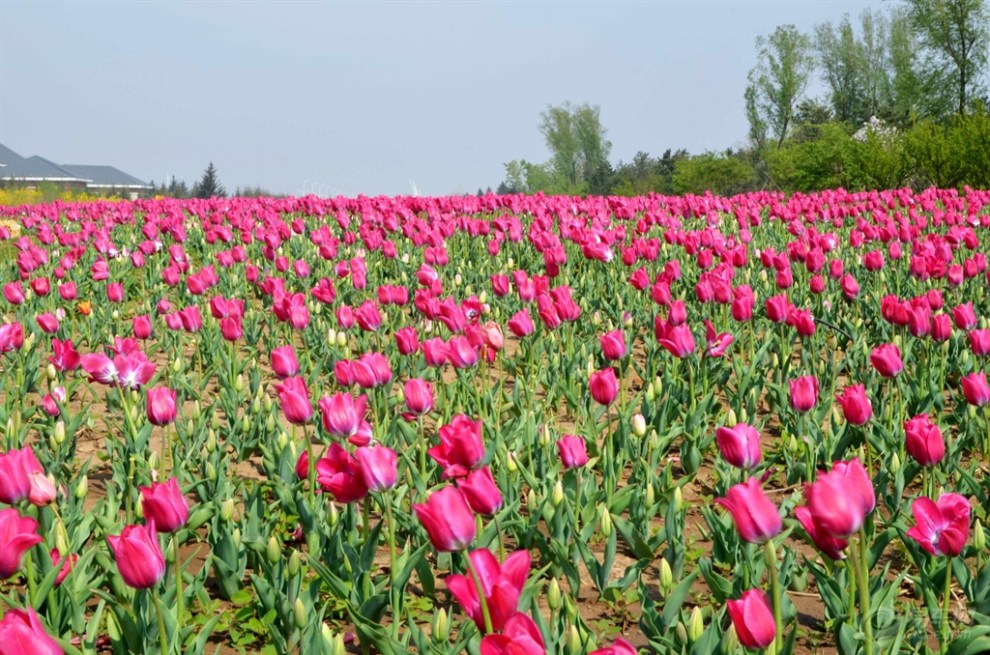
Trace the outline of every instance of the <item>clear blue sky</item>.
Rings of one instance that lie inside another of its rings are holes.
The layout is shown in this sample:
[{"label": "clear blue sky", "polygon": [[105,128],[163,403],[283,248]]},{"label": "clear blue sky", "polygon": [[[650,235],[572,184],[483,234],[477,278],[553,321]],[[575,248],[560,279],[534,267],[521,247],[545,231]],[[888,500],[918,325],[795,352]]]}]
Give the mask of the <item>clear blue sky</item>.
[{"label": "clear blue sky", "polygon": [[639,149],[658,155],[670,146],[695,152],[743,145],[747,130],[742,99],[747,72],[755,63],[755,38],[789,22],[810,33],[816,23],[839,20],[845,12],[856,18],[864,8],[888,9],[880,0],[709,1],[636,3],[490,2],[406,3],[254,2],[61,2],[0,0],[0,141],[23,156],[37,154],[64,164],[111,164],[145,180],[163,181],[170,174],[194,183],[212,159],[226,188],[258,184],[276,192],[312,191],[332,194],[409,194],[411,179],[423,195],[472,192],[503,180],[503,162],[518,158],[541,162],[549,156],[537,127],[541,110],[566,100],[598,104],[613,147],[611,159],[629,161]]}]

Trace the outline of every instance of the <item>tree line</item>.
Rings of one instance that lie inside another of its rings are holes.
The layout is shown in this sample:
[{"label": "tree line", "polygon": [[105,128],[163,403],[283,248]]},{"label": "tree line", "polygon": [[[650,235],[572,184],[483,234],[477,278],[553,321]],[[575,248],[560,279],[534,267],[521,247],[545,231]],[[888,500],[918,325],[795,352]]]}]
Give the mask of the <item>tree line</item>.
[{"label": "tree line", "polygon": [[[733,194],[760,189],[804,191],[841,186],[850,190],[872,188],[990,186],[990,118],[987,86],[990,21],[985,0],[907,0],[885,11],[865,10],[855,21],[847,14],[836,23],[818,24],[810,34],[784,24],[756,41],[757,62],[749,73],[743,102],[749,127],[746,147],[691,155],[683,149],[667,149],[659,157],[640,151],[628,162],[609,163],[611,145],[600,119],[600,108],[589,104],[549,106],[540,116],[539,128],[552,157],[542,164],[518,159],[505,164],[505,178],[496,192],[635,195],[648,192]],[[817,74],[826,88],[825,97],[810,97],[806,91]]]}]

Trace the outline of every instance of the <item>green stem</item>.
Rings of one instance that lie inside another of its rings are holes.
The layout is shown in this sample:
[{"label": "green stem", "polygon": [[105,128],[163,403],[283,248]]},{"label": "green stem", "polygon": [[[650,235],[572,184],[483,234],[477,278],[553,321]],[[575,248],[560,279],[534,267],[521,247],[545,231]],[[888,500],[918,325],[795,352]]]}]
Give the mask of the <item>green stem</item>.
[{"label": "green stem", "polygon": [[31,550],[28,550],[25,557],[25,570],[28,586],[28,605],[35,607],[37,600],[37,594],[36,583],[33,568],[33,558]]},{"label": "green stem", "polygon": [[492,634],[493,630],[492,623],[487,601],[481,581],[473,564],[469,555],[465,554],[467,563],[467,567],[475,585],[476,591],[482,611],[483,620],[485,629],[485,634]]},{"label": "green stem", "polygon": [[575,525],[575,535],[580,540],[581,504],[582,486],[581,473],[582,466],[575,469],[575,488],[574,503]]},{"label": "green stem", "polygon": [[860,568],[859,593],[860,597],[860,609],[865,639],[865,655],[873,655],[873,635],[872,616],[870,606],[869,573],[868,548],[864,529],[860,534],[859,540],[860,556],[859,560]]},{"label": "green stem", "polygon": [[170,652],[168,646],[168,638],[165,627],[164,611],[157,589],[153,588],[150,592],[155,606],[158,624],[161,655],[168,655]]},{"label": "green stem", "polygon": [[387,494],[382,494],[381,500],[385,510],[388,531],[387,536],[389,548],[390,564],[390,591],[392,598],[392,624],[393,638],[398,641],[401,612],[401,596],[396,586],[397,562],[397,555],[395,537],[395,525],[391,500]]},{"label": "green stem", "polygon": [[177,535],[173,534],[171,539],[173,552],[176,592],[177,622],[181,625],[183,620],[184,608],[183,583],[183,574],[180,556],[179,543]]},{"label": "green stem", "polygon": [[943,601],[940,630],[940,653],[943,655],[948,652],[950,634],[949,623],[949,611],[951,599],[952,565],[952,557],[948,557],[946,561],[945,581],[944,588]]},{"label": "green stem", "polygon": [[765,552],[772,593],[773,611],[775,626],[774,653],[782,653],[783,637],[782,600],[776,554],[776,547],[772,539],[766,542],[765,547]]},{"label": "green stem", "polygon": [[855,548],[848,548],[848,556],[845,562],[845,566],[849,584],[848,599],[848,616],[847,620],[851,623],[855,614],[856,594],[856,580],[858,576],[858,567],[856,563]]}]

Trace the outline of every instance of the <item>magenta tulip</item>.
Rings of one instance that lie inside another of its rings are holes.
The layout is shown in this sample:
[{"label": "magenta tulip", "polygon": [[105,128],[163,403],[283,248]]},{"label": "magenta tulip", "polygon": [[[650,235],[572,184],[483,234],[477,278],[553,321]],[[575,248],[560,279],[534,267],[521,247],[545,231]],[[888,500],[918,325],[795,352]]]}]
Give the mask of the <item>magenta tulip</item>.
[{"label": "magenta tulip", "polygon": [[965,376],[961,380],[961,384],[964,396],[968,404],[976,406],[982,406],[990,402],[990,386],[987,381],[986,375],[983,371],[978,373],[971,373]]},{"label": "magenta tulip", "polygon": [[186,524],[189,514],[189,505],[180,488],[177,479],[173,477],[164,483],[154,483],[150,486],[140,486],[142,508],[146,519],[153,522],[161,532],[174,533]]},{"label": "magenta tulip", "polygon": [[825,535],[838,538],[845,538],[859,531],[863,524],[867,515],[873,511],[875,504],[875,493],[872,481],[858,458],[849,461],[836,463],[830,473],[819,472],[817,480],[806,488],[807,502],[815,527]]},{"label": "magenta tulip", "polygon": [[297,375],[299,371],[299,363],[295,352],[291,344],[273,349],[270,356],[271,364],[274,374],[280,379],[285,379]]},{"label": "magenta tulip", "polygon": [[757,478],[751,478],[744,483],[737,484],[730,488],[725,497],[714,501],[726,508],[731,514],[740,536],[746,541],[753,543],[764,543],[779,533],[783,524],[777,508],[764,493]]},{"label": "magenta tulip", "polygon": [[428,454],[444,469],[442,477],[446,479],[466,476],[472,470],[479,467],[485,455],[485,451],[481,433],[482,425],[481,420],[475,421],[464,415],[457,415],[451,423],[440,427],[439,432],[440,444],[428,450]]},{"label": "magenta tulip", "polygon": [[616,330],[600,336],[599,339],[604,357],[611,361],[622,359],[626,354],[627,350],[624,336],[622,330]]},{"label": "magenta tulip", "polygon": [[[156,387],[147,390],[147,417],[149,422],[157,426],[165,426],[171,424],[176,420],[177,412],[177,394],[175,390],[164,387]],[[172,532],[169,530],[163,530],[167,532]]]},{"label": "magenta tulip", "polygon": [[742,594],[739,600],[727,600],[728,611],[740,643],[747,648],[762,649],[770,645],[776,637],[776,626],[773,613],[766,596],[763,592],[757,589],[750,589]]},{"label": "magenta tulip", "polygon": [[[323,457],[316,463],[317,481],[323,489],[331,493],[337,502],[346,504],[363,499],[367,494],[369,490],[362,472],[359,461],[352,456],[339,444],[334,442],[329,447]],[[372,478],[377,474],[373,473]]]},{"label": "magenta tulip", "polygon": [[795,508],[794,512],[796,517],[811,539],[814,544],[826,555],[833,560],[839,560],[845,557],[843,552],[848,545],[848,541],[844,539],[833,537],[822,532],[815,524],[810,510],[806,505]]},{"label": "magenta tulip", "polygon": [[904,367],[899,348],[895,345],[891,344],[882,344],[872,351],[870,357],[871,362],[877,371],[882,377],[889,378],[896,376]]},{"label": "magenta tulip", "polygon": [[945,555],[951,557],[959,555],[964,547],[969,533],[971,509],[969,502],[965,497],[955,493],[942,494],[936,502],[924,496],[915,499],[912,505],[912,510],[916,525],[907,531],[907,535],[917,542],[927,551],[933,555]]},{"label": "magenta tulip", "polygon": [[723,426],[716,429],[716,441],[721,455],[728,463],[735,467],[748,470],[753,468],[759,464],[762,458],[762,454],[759,431],[746,423],[739,423],[732,427]]},{"label": "magenta tulip", "polygon": [[5,613],[0,623],[0,655],[63,655],[63,650],[58,644],[46,631],[38,615],[29,605],[26,609],[11,609]]},{"label": "magenta tulip", "polygon": [[486,466],[470,472],[467,476],[456,479],[457,488],[462,491],[471,509],[478,514],[485,516],[492,516],[502,507],[503,499],[501,492],[497,485],[489,468]]},{"label": "magenta tulip", "polygon": [[431,494],[423,504],[414,504],[413,508],[426,531],[434,548],[442,552],[451,552],[463,550],[473,542],[476,534],[475,516],[467,502],[462,491],[452,486],[447,486]]},{"label": "magenta tulip", "polygon": [[565,469],[572,469],[585,466],[589,460],[587,449],[587,445],[584,439],[578,436],[566,434],[558,439],[557,446],[560,459]]},{"label": "magenta tulip", "polygon": [[480,655],[545,655],[546,650],[542,636],[533,619],[520,611],[507,620],[501,634],[488,634],[482,640],[480,646]]},{"label": "magenta tulip", "polygon": [[395,486],[397,479],[397,455],[395,451],[385,446],[380,445],[371,447],[366,446],[357,449],[354,456],[359,465],[360,471],[365,484],[370,492],[379,493]]},{"label": "magenta tulip", "polygon": [[407,408],[411,414],[418,416],[428,413],[432,410],[434,403],[434,398],[432,385],[428,382],[420,378],[415,378],[407,381],[404,386],[404,397]]},{"label": "magenta tulip", "polygon": [[618,394],[618,382],[613,368],[607,368],[595,372],[591,374],[589,382],[590,393],[595,402],[604,406],[607,406],[614,402]]},{"label": "magenta tulip", "polygon": [[118,569],[122,578],[127,585],[137,589],[143,589],[153,587],[164,577],[166,566],[164,557],[158,540],[156,528],[153,519],[145,525],[130,525],[125,527],[121,535],[113,535],[106,537],[116,560]]},{"label": "magenta tulip", "polygon": [[836,395],[836,399],[842,407],[843,413],[847,421],[853,425],[861,426],[867,423],[872,416],[872,407],[871,402],[866,394],[865,385],[861,384],[846,386],[840,393]]},{"label": "magenta tulip", "polygon": [[[493,630],[501,632],[511,617],[517,613],[520,596],[528,578],[531,566],[531,559],[527,550],[518,550],[507,557],[502,565],[488,549],[477,549],[469,554],[473,567],[477,574],[487,605]],[[475,581],[468,575],[452,574],[446,578],[447,587],[468,616],[473,620],[480,630],[485,630],[482,610]]]},{"label": "magenta tulip", "polygon": [[274,387],[279,397],[280,405],[286,420],[294,424],[305,424],[312,418],[313,411],[305,381],[300,377],[290,377]]},{"label": "magenta tulip", "polygon": [[42,538],[37,532],[38,524],[35,519],[21,516],[16,509],[12,508],[0,509],[0,580],[5,580],[11,577],[20,567],[24,554],[35,545],[42,542]]},{"label": "magenta tulip", "polygon": [[942,433],[938,426],[931,423],[928,415],[918,415],[904,422],[905,440],[905,450],[922,466],[928,467],[939,463],[945,457],[945,444]]},{"label": "magenta tulip", "polygon": [[800,377],[794,380],[789,381],[790,389],[790,403],[792,408],[796,411],[803,413],[810,411],[817,402],[819,388],[817,377],[808,375]]}]

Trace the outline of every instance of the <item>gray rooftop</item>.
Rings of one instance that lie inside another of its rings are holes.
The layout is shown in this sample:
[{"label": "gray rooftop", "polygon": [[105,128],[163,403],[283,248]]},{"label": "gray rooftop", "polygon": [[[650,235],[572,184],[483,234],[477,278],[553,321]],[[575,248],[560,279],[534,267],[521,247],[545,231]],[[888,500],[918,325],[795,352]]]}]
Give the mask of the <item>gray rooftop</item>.
[{"label": "gray rooftop", "polygon": [[134,177],[112,166],[96,165],[85,165],[63,164],[61,168],[78,177],[90,180],[89,186],[110,187],[120,188],[129,187],[152,188],[149,184]]}]

